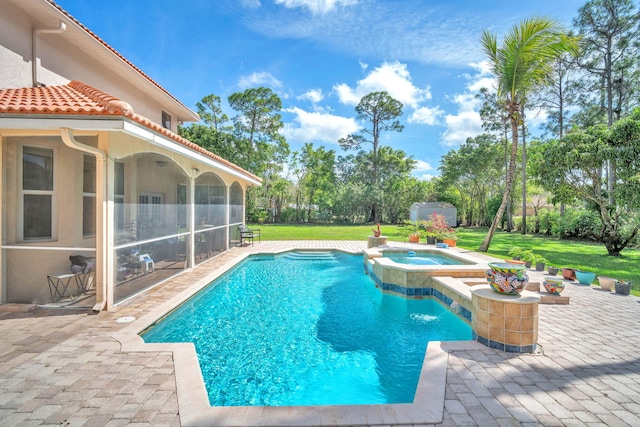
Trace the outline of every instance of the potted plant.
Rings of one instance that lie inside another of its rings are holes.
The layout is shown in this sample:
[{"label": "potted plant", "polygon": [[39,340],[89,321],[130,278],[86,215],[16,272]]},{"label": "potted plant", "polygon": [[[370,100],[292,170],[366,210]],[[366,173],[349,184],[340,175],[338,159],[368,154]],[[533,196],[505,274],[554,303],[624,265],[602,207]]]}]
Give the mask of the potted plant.
[{"label": "potted plant", "polygon": [[434,212],[426,222],[425,220],[425,232],[427,236],[435,237],[436,242],[445,243],[449,246],[456,246],[457,235],[454,228],[449,226],[444,216],[435,212]]},{"label": "potted plant", "polygon": [[427,244],[435,245],[436,243],[437,233],[435,228],[433,218],[428,220],[423,220],[420,224],[423,230],[423,234],[427,240]]},{"label": "potted plant", "polygon": [[536,256],[532,251],[528,250],[523,250],[522,254],[521,255],[522,260],[525,261],[525,265],[527,268],[531,268],[536,259]]},{"label": "potted plant", "polygon": [[553,276],[557,275],[558,271],[559,271],[558,267],[553,266],[549,265],[547,269],[548,273]]},{"label": "potted plant", "polygon": [[625,295],[629,295],[630,293],[632,284],[629,282],[622,280],[617,280],[615,284],[615,292],[618,294]]},{"label": "potted plant", "polygon": [[568,280],[576,280],[576,276],[575,274],[576,270],[574,268],[564,267],[562,269],[562,275],[563,279]]},{"label": "potted plant", "polygon": [[539,255],[536,255],[535,260],[535,267],[536,271],[544,271],[546,263],[548,263],[548,259],[547,261],[543,256]]},{"label": "potted plant", "polygon": [[608,291],[612,291],[614,288],[616,281],[616,279],[611,278],[603,276],[598,276],[598,281],[600,286],[602,290]]},{"label": "potted plant", "polygon": [[420,223],[417,221],[410,221],[405,221],[405,226],[402,231],[402,234],[405,235],[410,243],[419,243],[420,238],[422,234]]},{"label": "potted plant", "polygon": [[576,278],[579,282],[581,284],[585,285],[589,285],[594,281],[595,277],[595,273],[587,271],[576,270],[575,273]]},{"label": "potted plant", "polygon": [[524,249],[520,247],[516,246],[511,246],[508,251],[508,255],[514,260],[520,260],[524,251]]},{"label": "potted plant", "polygon": [[456,246],[457,236],[455,231],[453,228],[449,228],[445,233],[443,238],[443,242],[447,244],[448,244],[449,247],[454,247]]}]

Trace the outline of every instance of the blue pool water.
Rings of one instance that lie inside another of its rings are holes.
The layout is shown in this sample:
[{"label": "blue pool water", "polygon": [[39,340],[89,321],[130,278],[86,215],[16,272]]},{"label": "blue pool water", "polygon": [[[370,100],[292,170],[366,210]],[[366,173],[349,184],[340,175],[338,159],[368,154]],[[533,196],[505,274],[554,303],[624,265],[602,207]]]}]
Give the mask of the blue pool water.
[{"label": "blue pool water", "polygon": [[220,278],[143,334],[145,342],[194,342],[212,406],[264,406],[409,403],[413,400],[428,341],[471,340],[471,328],[435,300],[409,300],[381,293],[363,272],[362,257],[335,252],[308,256],[294,253],[275,257],[254,256]]},{"label": "blue pool water", "polygon": [[415,252],[407,253],[400,253],[390,252],[384,254],[384,257],[391,258],[394,262],[398,263],[414,265],[463,265],[464,263],[456,259],[440,254]]}]

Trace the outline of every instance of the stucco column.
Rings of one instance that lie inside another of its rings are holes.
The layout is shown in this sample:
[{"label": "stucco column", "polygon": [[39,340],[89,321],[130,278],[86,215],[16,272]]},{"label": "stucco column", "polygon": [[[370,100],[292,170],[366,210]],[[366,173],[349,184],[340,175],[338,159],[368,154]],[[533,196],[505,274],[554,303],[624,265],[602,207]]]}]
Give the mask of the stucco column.
[{"label": "stucco column", "polygon": [[187,196],[187,204],[188,208],[187,217],[188,227],[190,232],[189,237],[189,243],[187,246],[187,254],[188,268],[193,268],[195,265],[195,178],[192,173],[189,177],[189,186]]},{"label": "stucco column", "polygon": [[230,227],[230,186],[226,185],[225,187],[226,191],[226,206],[225,213],[226,235],[226,250],[229,250],[230,246],[230,236],[231,238],[230,232],[231,234]]},{"label": "stucco column", "polygon": [[[97,182],[96,189],[104,189],[102,195],[97,194],[96,198],[99,205],[96,211],[97,221],[98,228],[102,227],[103,231],[97,231],[96,236],[96,251],[97,255],[96,259],[103,259],[106,261],[102,273],[96,272],[96,277],[101,277],[105,280],[106,286],[100,286],[100,283],[96,282],[96,301],[106,299],[106,308],[108,309],[114,305],[115,270],[116,260],[114,255],[115,235],[115,207],[114,203],[115,173],[115,161],[111,158],[107,156],[104,168],[104,173],[100,173],[98,167],[96,175]],[[104,256],[99,255],[101,251],[105,251]],[[100,295],[104,290],[106,290],[106,295]],[[104,184],[98,183],[104,179]],[[104,239],[101,243],[99,238]],[[102,163],[98,160],[98,164]]]}]

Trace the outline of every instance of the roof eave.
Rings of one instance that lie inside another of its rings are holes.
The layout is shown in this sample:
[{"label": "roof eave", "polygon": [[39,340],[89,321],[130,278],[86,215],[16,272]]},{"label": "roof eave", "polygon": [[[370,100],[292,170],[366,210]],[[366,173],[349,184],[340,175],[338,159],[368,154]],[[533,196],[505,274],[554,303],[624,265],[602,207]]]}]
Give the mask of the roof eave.
[{"label": "roof eave", "polygon": [[46,130],[56,131],[61,128],[69,128],[74,130],[91,131],[121,131],[173,152],[189,158],[202,165],[207,165],[241,179],[252,185],[261,186],[262,182],[260,178],[229,162],[229,164],[216,160],[217,155],[204,149],[197,151],[185,145],[173,140],[126,117],[119,116],[91,115],[76,116],[43,114],[5,114],[0,114],[0,129],[23,131],[28,130],[35,130],[39,131]]}]

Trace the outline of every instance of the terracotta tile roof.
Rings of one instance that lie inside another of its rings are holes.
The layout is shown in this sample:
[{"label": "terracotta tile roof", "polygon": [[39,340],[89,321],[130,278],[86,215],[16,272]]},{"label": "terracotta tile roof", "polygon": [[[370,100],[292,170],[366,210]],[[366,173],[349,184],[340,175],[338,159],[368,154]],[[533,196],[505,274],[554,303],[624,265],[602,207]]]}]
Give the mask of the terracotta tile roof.
[{"label": "terracotta tile roof", "polygon": [[182,145],[187,147],[231,168],[254,180],[261,181],[259,177],[159,125],[146,117],[136,114],[128,103],[88,85],[78,81],[71,81],[68,85],[31,88],[11,89],[0,90],[0,114],[49,115],[67,115],[72,116],[93,115],[102,115],[126,117]]},{"label": "terracotta tile roof", "polygon": [[70,14],[60,6],[53,0],[46,0],[48,2],[76,24],[83,30],[105,47],[151,83],[186,109],[191,111],[191,109],[186,106],[179,100],[160,85],[140,69],[128,60],[93,32]]}]

